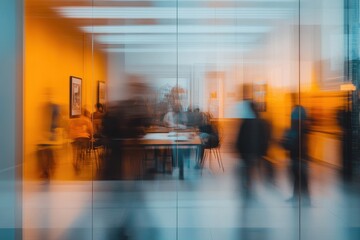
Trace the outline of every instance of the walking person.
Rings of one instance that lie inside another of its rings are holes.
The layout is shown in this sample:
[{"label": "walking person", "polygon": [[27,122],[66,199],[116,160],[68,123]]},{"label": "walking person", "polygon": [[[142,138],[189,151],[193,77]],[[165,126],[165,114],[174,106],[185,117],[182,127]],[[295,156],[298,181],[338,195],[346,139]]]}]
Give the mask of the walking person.
[{"label": "walking person", "polygon": [[293,183],[293,196],[286,201],[290,202],[295,202],[300,201],[306,205],[310,204],[309,190],[308,181],[308,169],[307,156],[308,158],[307,136],[308,126],[306,112],[303,106],[297,104],[293,109],[291,113],[291,127],[286,132],[282,141],[283,147],[289,152],[290,160],[289,168],[291,176]]}]

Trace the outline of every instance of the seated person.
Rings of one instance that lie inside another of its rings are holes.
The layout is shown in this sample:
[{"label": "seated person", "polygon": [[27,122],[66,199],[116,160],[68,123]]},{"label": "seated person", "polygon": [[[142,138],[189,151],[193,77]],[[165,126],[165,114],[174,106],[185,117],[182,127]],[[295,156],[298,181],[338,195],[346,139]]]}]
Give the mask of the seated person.
[{"label": "seated person", "polygon": [[92,112],[92,118],[94,131],[93,136],[93,147],[98,147],[102,145],[103,144],[102,141],[103,134],[102,133],[103,129],[102,128],[102,124],[104,116],[104,114],[103,105],[99,103],[95,104],[96,110],[93,114]]},{"label": "seated person", "polygon": [[191,112],[190,116],[192,117],[188,118],[188,125],[191,126],[199,128],[201,126],[203,126],[209,123],[209,116],[205,113],[200,111],[199,107],[195,107],[195,109]]},{"label": "seated person", "polygon": [[86,154],[90,147],[90,141],[92,137],[93,131],[92,123],[91,122],[88,116],[90,115],[88,111],[84,110],[82,115],[80,117],[71,119],[70,121],[69,128],[69,136],[73,141],[72,146],[73,144],[74,156],[74,165],[76,171],[80,160],[84,160]]},{"label": "seated person", "polygon": [[170,106],[169,112],[165,114],[164,119],[163,117],[163,122],[166,127],[175,128],[186,128],[187,118],[185,114],[180,111],[181,107],[182,106],[177,105],[172,108]]},{"label": "seated person", "polygon": [[95,106],[96,110],[92,115],[93,122],[94,126],[94,137],[96,138],[101,136],[102,129],[102,120],[104,116],[104,114],[103,105],[99,103],[98,102]]},{"label": "seated person", "polygon": [[89,115],[87,110],[84,110],[82,115],[80,117],[71,119],[70,121],[69,128],[69,137],[74,140],[78,139],[79,138],[85,138],[89,139],[92,137],[93,129],[92,124],[88,116]]},{"label": "seated person", "polygon": [[[171,107],[169,112],[165,114],[163,121],[164,125],[167,127],[176,128],[180,128],[184,129],[186,128],[187,118],[185,114],[180,111],[181,110],[181,106],[179,105],[175,105],[172,109]],[[172,152],[173,150],[173,159],[177,159],[178,164],[179,168],[179,179],[184,179],[184,155],[188,155],[188,150],[182,149],[176,148],[178,147],[173,147]]]},{"label": "seated person", "polygon": [[195,113],[191,107],[190,105],[185,113],[187,120],[187,126],[188,126],[192,127],[196,125],[194,117],[195,117]]}]

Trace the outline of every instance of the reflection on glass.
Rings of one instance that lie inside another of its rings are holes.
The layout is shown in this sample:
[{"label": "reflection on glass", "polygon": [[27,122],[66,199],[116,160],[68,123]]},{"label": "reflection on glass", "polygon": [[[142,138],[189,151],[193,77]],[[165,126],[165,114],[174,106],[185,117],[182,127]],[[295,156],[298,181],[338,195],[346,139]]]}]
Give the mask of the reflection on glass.
[{"label": "reflection on glass", "polygon": [[[25,27],[24,128],[24,239],[299,239],[358,239],[357,216],[354,210],[358,207],[356,191],[357,167],[356,163],[358,122],[357,41],[355,26],[358,21],[354,4],[346,7],[341,0],[292,0],[230,1],[205,0],[183,1],[59,1],[53,2],[26,0]],[[81,116],[72,116],[70,106],[70,76],[81,78]]]}]

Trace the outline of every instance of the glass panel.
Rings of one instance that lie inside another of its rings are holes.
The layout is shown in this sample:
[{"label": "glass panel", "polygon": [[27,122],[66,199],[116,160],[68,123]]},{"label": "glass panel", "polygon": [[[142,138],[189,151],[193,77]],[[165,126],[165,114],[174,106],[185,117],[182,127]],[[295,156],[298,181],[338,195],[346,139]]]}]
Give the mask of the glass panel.
[{"label": "glass panel", "polygon": [[23,98],[22,93],[23,45],[23,34],[22,30],[23,24],[23,5],[21,1],[12,1],[2,1],[0,11],[0,27],[2,30],[2,36],[0,41],[1,63],[0,68],[1,76],[0,101],[1,109],[6,113],[2,115],[0,127],[2,135],[0,142],[0,150],[1,154],[0,167],[0,213],[0,236],[4,239],[14,239],[21,234],[22,219],[22,201],[21,203],[22,191],[22,115]]},{"label": "glass panel", "polygon": [[65,1],[25,0],[24,53],[24,94],[23,239],[317,239],[358,239],[358,198],[357,189],[359,145],[357,135],[359,126],[358,93],[358,39],[359,5],[356,0],[267,0],[251,1],[239,0],[107,1],[93,0]]},{"label": "glass panel", "polygon": [[357,187],[358,177],[358,130],[359,126],[358,87],[358,33],[359,11],[358,1],[341,1],[337,0],[325,1],[301,1],[301,33],[300,52],[301,56],[300,67],[301,92],[300,101],[306,112],[301,125],[306,130],[302,131],[303,143],[307,148],[302,148],[301,156],[304,160],[299,171],[299,186],[301,206],[300,234],[302,239],[310,239],[320,236],[329,239],[355,239],[359,238],[357,209],[359,208],[359,199]]},{"label": "glass panel", "polygon": [[94,104],[95,89],[93,79],[105,79],[106,59],[93,51],[91,35],[84,34],[79,28],[85,22],[92,22],[88,19],[83,21],[72,19],[65,19],[58,11],[59,7],[76,5],[76,1],[47,1],[25,0],[25,22],[24,35],[25,51],[24,92],[24,157],[23,174],[24,178],[23,191],[23,239],[92,239],[92,200],[94,157],[91,145],[93,124],[91,120],[91,114]]},{"label": "glass panel", "polygon": [[[297,239],[299,231],[299,207],[286,199],[293,197],[294,184],[287,170],[289,164],[288,153],[279,143],[286,129],[290,128],[290,113],[299,96],[299,64],[298,1],[179,1],[178,16],[179,81],[183,79],[189,81],[189,106],[209,117],[207,122],[197,123],[203,144],[199,171],[191,167],[184,182],[179,183],[178,239]],[[189,115],[198,114],[194,109]],[[198,160],[193,158],[192,164]]]},{"label": "glass panel", "polygon": [[102,132],[103,144],[100,157],[99,172],[97,180],[93,182],[93,239],[176,239],[177,224],[177,183],[179,176],[177,162],[175,125],[171,120],[173,115],[167,113],[178,106],[179,97],[177,71],[176,44],[176,3],[172,1],[93,1],[93,8],[85,9],[79,6],[75,9],[62,9],[63,14],[68,17],[74,17],[74,11],[82,18],[92,18],[92,23],[80,28],[93,37],[94,53],[98,50],[106,56],[106,75],[105,82],[106,96],[105,100],[106,104]]}]

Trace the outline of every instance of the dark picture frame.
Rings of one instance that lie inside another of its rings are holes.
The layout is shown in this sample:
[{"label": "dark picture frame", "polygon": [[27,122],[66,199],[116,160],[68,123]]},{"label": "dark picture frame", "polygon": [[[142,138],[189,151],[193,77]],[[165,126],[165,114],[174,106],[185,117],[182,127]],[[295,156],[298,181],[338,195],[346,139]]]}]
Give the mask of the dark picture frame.
[{"label": "dark picture frame", "polygon": [[82,79],[78,77],[72,76],[70,76],[70,118],[73,118],[80,117],[82,112]]},{"label": "dark picture frame", "polygon": [[97,103],[99,103],[103,105],[105,105],[106,99],[106,89],[105,82],[101,81],[98,81],[97,96]]}]

